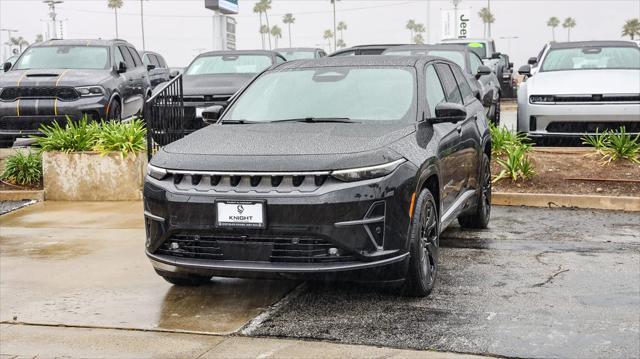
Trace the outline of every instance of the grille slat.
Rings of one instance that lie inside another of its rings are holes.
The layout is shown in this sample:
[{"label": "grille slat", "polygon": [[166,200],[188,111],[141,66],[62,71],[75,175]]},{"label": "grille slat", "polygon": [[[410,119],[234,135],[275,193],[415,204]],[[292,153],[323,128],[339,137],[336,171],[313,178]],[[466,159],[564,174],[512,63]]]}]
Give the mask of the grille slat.
[{"label": "grille slat", "polygon": [[79,98],[77,91],[72,87],[5,87],[0,94],[0,99],[8,101],[25,98],[41,99],[46,98],[56,98],[63,101],[71,101]]},{"label": "grille slat", "polygon": [[197,189],[198,191],[231,192],[245,193],[253,191],[261,193],[272,192],[287,193],[296,191],[301,192],[313,192],[326,183],[328,176],[323,174],[321,175],[257,175],[253,174],[241,175],[214,175],[195,173],[181,172],[172,174],[167,180],[171,178],[178,189],[183,190]]}]

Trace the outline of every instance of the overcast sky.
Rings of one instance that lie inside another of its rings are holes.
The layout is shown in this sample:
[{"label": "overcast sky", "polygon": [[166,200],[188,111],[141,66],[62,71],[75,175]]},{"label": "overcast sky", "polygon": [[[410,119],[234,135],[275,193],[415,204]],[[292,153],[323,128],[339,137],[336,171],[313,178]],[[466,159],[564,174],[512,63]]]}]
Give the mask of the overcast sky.
[{"label": "overcast sky", "polygon": [[[491,0],[491,7],[496,19],[492,31],[499,51],[510,53],[517,66],[536,54],[546,41],[551,40],[551,32],[545,22],[551,15],[563,19],[571,15],[577,22],[577,27],[572,30],[571,40],[621,39],[621,30],[624,20],[640,16],[640,0]],[[342,0],[337,2],[337,20],[347,22],[348,28],[344,34],[345,42],[349,45],[372,43],[407,43],[410,36],[404,25],[410,18],[429,25],[431,42],[441,39],[441,10],[451,8],[451,2],[443,0],[391,0]],[[204,8],[204,0],[146,0],[144,4],[145,48],[163,53],[170,66],[185,66],[200,50],[212,48],[212,12]],[[274,0],[269,14],[271,25],[277,24],[283,28],[283,36],[279,46],[288,46],[287,32],[282,20],[283,13],[292,12],[297,20],[292,27],[293,46],[328,46],[322,35],[324,30],[332,28],[331,4],[329,0]],[[107,8],[107,0],[66,0],[56,8],[60,19],[65,19],[67,38],[115,38],[114,12]],[[0,27],[18,30],[20,35],[31,43],[37,34],[43,32],[43,20],[48,19],[48,7],[39,0],[0,0]],[[236,16],[238,24],[237,45],[239,49],[253,49],[261,47],[258,18],[252,11],[255,0],[240,0],[240,14]],[[140,0],[124,0],[124,5],[119,12],[119,35],[141,49]],[[462,0],[460,7],[472,9],[471,36],[483,36],[483,26],[476,13],[487,4],[487,0]],[[556,31],[559,40],[566,40],[566,30],[559,27]],[[509,45],[507,40],[500,37],[518,36]],[[4,31],[0,39],[4,43],[8,39]]]}]

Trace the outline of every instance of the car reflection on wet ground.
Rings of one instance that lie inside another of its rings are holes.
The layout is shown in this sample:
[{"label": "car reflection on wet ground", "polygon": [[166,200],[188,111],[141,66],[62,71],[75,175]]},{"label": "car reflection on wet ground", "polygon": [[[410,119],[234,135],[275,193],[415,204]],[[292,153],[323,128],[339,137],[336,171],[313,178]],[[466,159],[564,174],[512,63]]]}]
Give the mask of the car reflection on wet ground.
[{"label": "car reflection on wet ground", "polygon": [[140,203],[66,203],[46,202],[0,216],[0,320],[4,323],[55,325],[213,333],[328,340],[345,343],[523,357],[638,357],[640,351],[640,226],[637,213],[558,209],[495,208],[490,230],[475,232],[452,228],[443,235],[440,273],[436,289],[428,298],[397,297],[393,288],[349,283],[302,283],[284,280],[250,280],[214,278],[211,284],[195,288],[172,287],[156,276],[143,254],[144,232]]}]

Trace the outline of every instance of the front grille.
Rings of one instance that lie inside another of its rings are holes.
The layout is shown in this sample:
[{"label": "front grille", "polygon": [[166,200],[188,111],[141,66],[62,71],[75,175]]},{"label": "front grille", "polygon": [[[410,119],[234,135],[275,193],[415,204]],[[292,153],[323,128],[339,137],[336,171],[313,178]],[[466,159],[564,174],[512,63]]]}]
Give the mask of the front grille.
[{"label": "front grille", "polygon": [[322,172],[298,173],[249,173],[245,174],[241,173],[234,174],[230,173],[201,173],[175,172],[171,174],[170,178],[179,190],[212,191],[222,193],[234,192],[241,193],[246,193],[251,192],[262,193],[277,192],[281,193],[300,192],[312,192],[316,190],[325,183],[328,177],[328,173]]},{"label": "front grille", "polygon": [[591,133],[602,132],[606,130],[619,131],[620,127],[625,127],[626,132],[633,133],[640,133],[640,122],[623,121],[625,122],[551,122],[546,128],[546,132],[557,133]]},{"label": "front grille", "polygon": [[233,95],[204,95],[200,96],[184,96],[183,100],[186,102],[224,102],[228,101],[231,97]]},{"label": "front grille", "polygon": [[0,94],[0,99],[7,101],[11,101],[23,98],[56,98],[65,101],[70,101],[78,99],[79,96],[75,89],[71,87],[5,87]]},{"label": "front grille", "polygon": [[275,262],[280,263],[327,263],[356,261],[351,253],[340,249],[326,240],[320,238],[290,235],[259,235],[251,236],[230,234],[226,235],[213,235],[179,234],[171,237],[164,242],[156,252],[156,254],[183,258],[198,259],[235,260],[245,260]]},{"label": "front grille", "polygon": [[557,95],[554,97],[556,103],[636,103],[640,102],[640,94],[596,94],[591,95]]}]

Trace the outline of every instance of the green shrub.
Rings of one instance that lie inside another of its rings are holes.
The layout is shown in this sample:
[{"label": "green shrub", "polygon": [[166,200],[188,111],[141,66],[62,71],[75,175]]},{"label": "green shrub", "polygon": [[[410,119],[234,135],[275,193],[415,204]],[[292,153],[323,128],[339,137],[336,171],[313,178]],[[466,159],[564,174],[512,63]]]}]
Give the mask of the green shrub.
[{"label": "green shrub", "polygon": [[2,179],[20,185],[34,185],[40,182],[42,175],[42,166],[40,154],[29,151],[19,151],[7,158],[5,164],[5,168],[1,176]]},{"label": "green shrub", "polygon": [[525,180],[534,176],[535,172],[533,164],[527,154],[529,150],[530,146],[526,145],[522,145],[518,146],[512,146],[506,147],[506,159],[496,159],[497,163],[503,168],[493,181],[494,183],[505,178],[509,178],[513,181],[516,181],[520,179]]},{"label": "green shrub", "polygon": [[607,130],[602,133],[597,133],[594,135],[587,135],[582,138],[582,143],[594,147],[596,153],[601,155],[604,162],[603,164],[607,164],[613,161],[624,159],[636,163],[640,163],[640,135],[633,136],[627,133],[625,127],[621,127],[618,132],[611,131]]},{"label": "green shrub", "polygon": [[96,134],[96,142],[94,149],[103,154],[111,152],[119,152],[124,158],[125,156],[146,150],[146,130],[142,121],[137,119],[128,123],[115,122],[101,123],[99,130]]},{"label": "green shrub", "polygon": [[512,132],[505,127],[499,127],[489,122],[489,129],[490,127],[492,154],[495,156],[505,155],[510,147],[522,147],[525,151],[529,151],[531,148],[531,143],[525,133]]},{"label": "green shrub", "polygon": [[34,136],[37,145],[44,151],[77,152],[92,150],[95,145],[95,137],[98,127],[96,123],[88,123],[86,116],[78,121],[71,121],[67,116],[67,123],[63,129],[56,121],[51,126],[43,125],[39,128],[43,136]]}]

